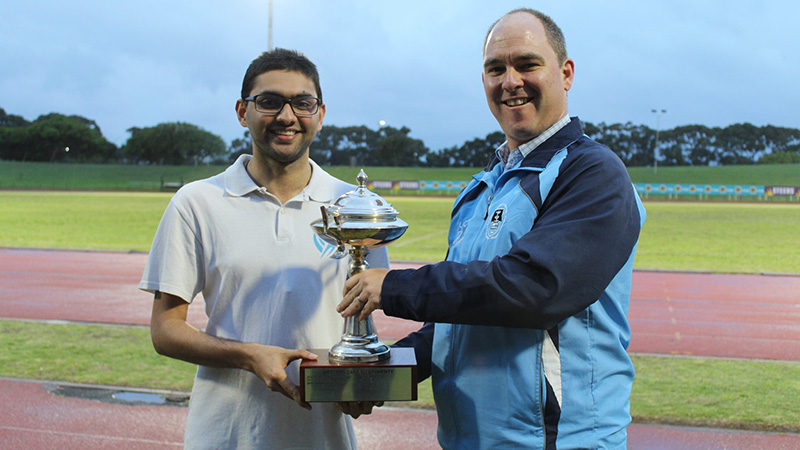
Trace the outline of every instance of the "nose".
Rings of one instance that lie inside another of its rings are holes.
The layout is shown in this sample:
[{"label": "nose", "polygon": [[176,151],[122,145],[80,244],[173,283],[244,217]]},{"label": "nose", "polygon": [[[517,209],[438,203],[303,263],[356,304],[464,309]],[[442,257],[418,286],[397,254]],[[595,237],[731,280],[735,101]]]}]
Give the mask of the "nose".
[{"label": "nose", "polygon": [[520,73],[512,67],[507,69],[503,81],[502,86],[504,90],[509,91],[513,91],[523,86],[522,78]]},{"label": "nose", "polygon": [[276,116],[276,120],[282,123],[292,123],[295,121],[296,117],[292,108],[289,103],[284,103],[284,104]]}]

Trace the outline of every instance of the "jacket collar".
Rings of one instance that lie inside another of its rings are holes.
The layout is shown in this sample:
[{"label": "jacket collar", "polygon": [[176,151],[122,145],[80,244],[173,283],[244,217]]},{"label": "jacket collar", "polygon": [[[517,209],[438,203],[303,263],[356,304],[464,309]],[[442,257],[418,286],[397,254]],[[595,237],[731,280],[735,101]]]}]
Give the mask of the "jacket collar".
[{"label": "jacket collar", "polygon": [[[570,122],[526,156],[521,163],[519,167],[538,168],[544,168],[556,152],[568,146],[583,135],[583,126],[578,117],[571,117]],[[495,152],[484,171],[490,171],[500,161]]]}]

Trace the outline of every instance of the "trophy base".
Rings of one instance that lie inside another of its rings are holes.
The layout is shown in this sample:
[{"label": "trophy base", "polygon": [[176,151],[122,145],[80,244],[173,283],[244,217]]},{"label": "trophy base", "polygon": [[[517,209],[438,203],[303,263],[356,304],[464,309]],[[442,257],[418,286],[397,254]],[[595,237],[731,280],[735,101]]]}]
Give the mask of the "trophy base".
[{"label": "trophy base", "polygon": [[345,337],[341,342],[332,347],[328,353],[329,360],[339,363],[372,363],[382,361],[390,358],[390,348],[379,340],[373,335],[366,338],[349,338]]},{"label": "trophy base", "polygon": [[342,363],[330,360],[326,349],[313,349],[309,351],[320,356],[317,361],[304,360],[300,367],[300,388],[303,401],[308,402],[396,401],[417,401],[417,367],[413,348],[392,348],[389,359],[371,363]]}]

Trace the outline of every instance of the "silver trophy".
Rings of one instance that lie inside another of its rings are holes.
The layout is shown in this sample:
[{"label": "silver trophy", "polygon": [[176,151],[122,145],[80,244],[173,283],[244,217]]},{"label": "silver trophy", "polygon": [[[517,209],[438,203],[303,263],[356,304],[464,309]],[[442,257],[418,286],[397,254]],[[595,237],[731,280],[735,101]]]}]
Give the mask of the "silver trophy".
[{"label": "silver trophy", "polygon": [[[398,211],[384,199],[366,188],[368,177],[362,169],[357,176],[358,187],[340,197],[328,207],[321,207],[322,218],[311,223],[311,227],[325,241],[338,247],[334,257],[344,257],[348,252],[352,259],[349,269],[348,278],[369,268],[366,258],[370,250],[387,245],[402,236],[408,227],[407,223],[397,217]],[[355,316],[346,318],[343,335],[339,343],[331,348],[328,355],[331,361],[341,363],[359,363],[383,361],[390,358],[390,348],[378,340],[371,316],[364,320],[360,320]]]}]

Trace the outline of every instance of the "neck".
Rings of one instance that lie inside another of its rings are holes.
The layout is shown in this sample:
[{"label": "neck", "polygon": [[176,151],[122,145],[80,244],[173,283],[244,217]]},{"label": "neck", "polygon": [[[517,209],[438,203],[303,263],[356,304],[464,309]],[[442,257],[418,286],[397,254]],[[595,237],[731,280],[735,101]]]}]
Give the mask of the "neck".
[{"label": "neck", "polygon": [[249,175],[259,186],[263,186],[283,204],[298,194],[307,186],[310,181],[312,170],[307,153],[291,163],[284,163],[269,159],[259,158],[257,154],[251,159],[246,168]]}]

